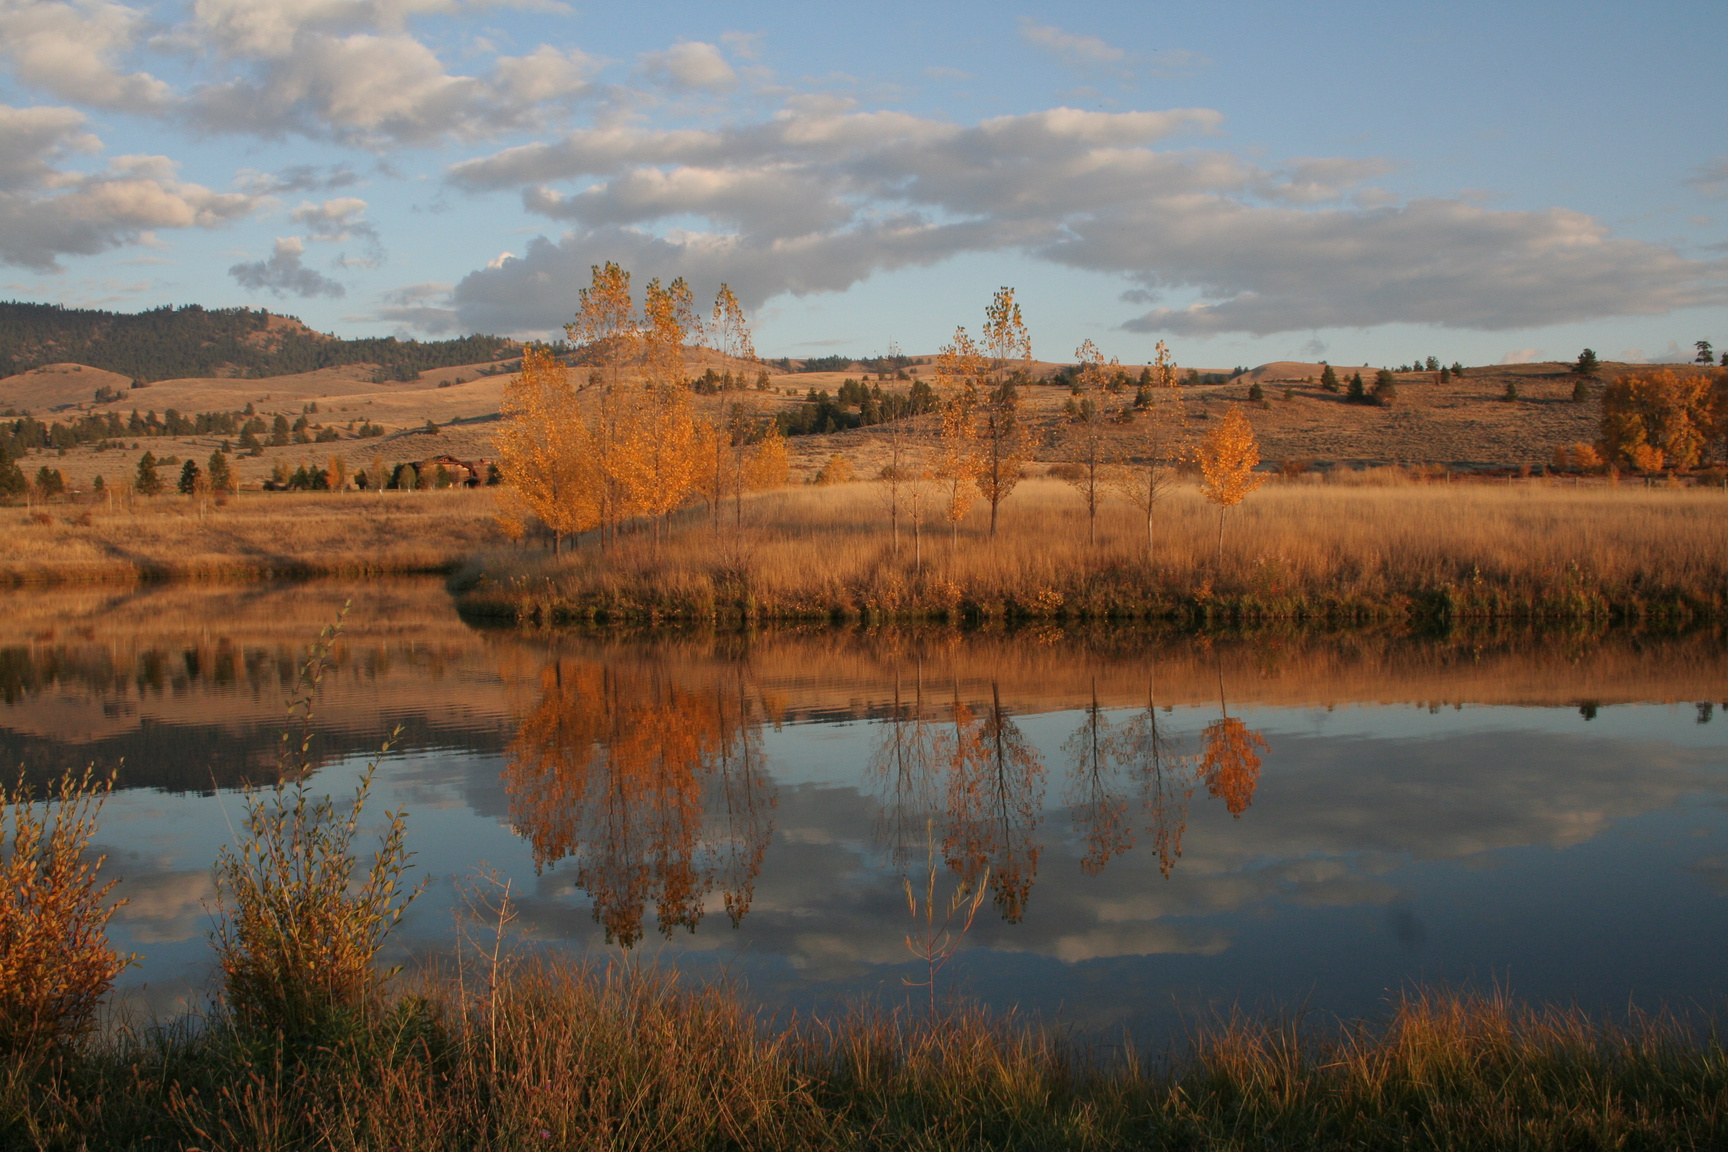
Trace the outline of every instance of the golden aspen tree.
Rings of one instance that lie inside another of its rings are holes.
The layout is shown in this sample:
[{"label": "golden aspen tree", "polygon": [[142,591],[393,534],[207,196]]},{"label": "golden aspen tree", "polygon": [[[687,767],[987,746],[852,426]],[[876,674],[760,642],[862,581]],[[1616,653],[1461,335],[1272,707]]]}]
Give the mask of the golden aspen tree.
[{"label": "golden aspen tree", "polygon": [[[708,500],[715,525],[719,524],[720,506],[726,487],[725,475],[729,450],[734,473],[741,474],[746,463],[748,422],[742,419],[740,406],[733,404],[731,418],[727,419],[724,389],[715,392],[715,412],[700,431],[699,445],[704,471],[700,484],[704,497]],[[708,347],[727,360],[756,361],[752,335],[741,305],[727,284],[722,283],[716,296],[705,334]],[[733,490],[741,501],[742,487],[736,483]]]},{"label": "golden aspen tree", "polygon": [[1666,369],[1644,374],[1620,376],[1604,390],[1601,399],[1601,431],[1604,454],[1617,463],[1632,463],[1646,472],[1661,468],[1664,458],[1675,467],[1688,468],[1696,464],[1716,434],[1711,373],[1674,372]]},{"label": "golden aspen tree", "polygon": [[1066,422],[1062,434],[1065,459],[1075,470],[1063,478],[1081,494],[1088,513],[1088,543],[1096,545],[1096,515],[1108,476],[1108,435],[1102,399],[1107,372],[1120,372],[1120,361],[1113,358],[1106,366],[1102,353],[1089,337],[1077,350],[1079,398],[1069,400],[1065,413]]},{"label": "golden aspen tree", "polygon": [[974,445],[973,458],[974,483],[990,507],[989,537],[995,538],[1000,506],[1014,490],[1029,456],[1026,432],[1018,412],[1018,386],[1028,381],[1032,358],[1030,337],[1011,287],[1000,288],[987,308],[980,349],[985,359],[984,384],[973,422]]},{"label": "golden aspen tree", "polygon": [[663,288],[657,278],[649,283],[644,293],[641,340],[645,373],[645,394],[630,450],[635,506],[654,520],[656,539],[660,537],[660,520],[681,506],[694,486],[698,468],[698,442],[684,375],[686,343],[695,324],[690,291],[682,277]]},{"label": "golden aspen tree", "polygon": [[545,348],[533,345],[524,350],[521,369],[504,388],[501,404],[502,426],[495,436],[505,482],[499,489],[501,508],[498,520],[508,534],[514,527],[519,535],[522,511],[533,514],[553,533],[555,554],[560,551],[563,536],[592,527],[598,519],[591,465],[588,429],[583,423],[567,367]]},{"label": "golden aspen tree", "polygon": [[615,537],[617,524],[629,513],[627,484],[631,462],[622,459],[632,439],[629,426],[636,408],[621,395],[626,367],[635,364],[639,356],[640,330],[630,286],[630,273],[611,261],[591,267],[591,286],[580,291],[578,309],[573,321],[565,326],[568,339],[582,347],[585,360],[593,367],[589,381],[599,387],[591,428],[592,450],[600,469],[599,520],[603,543],[609,533]]},{"label": "golden aspen tree", "polygon": [[1163,340],[1157,343],[1155,360],[1150,367],[1150,380],[1137,397],[1130,422],[1122,426],[1115,447],[1117,459],[1108,470],[1109,485],[1140,512],[1145,525],[1149,559],[1152,553],[1155,506],[1175,483],[1175,463],[1182,454],[1181,433],[1184,425],[1176,366]]},{"label": "golden aspen tree", "polygon": [[752,490],[763,490],[785,486],[789,476],[789,457],[786,441],[778,425],[770,422],[748,459],[742,486]]},{"label": "golden aspen tree", "polygon": [[1195,454],[1202,472],[1201,491],[1206,498],[1219,506],[1218,562],[1221,566],[1224,518],[1228,511],[1264,482],[1265,477],[1255,475],[1253,470],[1260,460],[1259,448],[1252,427],[1238,405],[1232,404],[1223,418],[1206,436]]},{"label": "golden aspen tree", "polygon": [[959,523],[964,517],[977,493],[973,444],[978,382],[985,369],[985,359],[962,326],[956,329],[954,340],[940,351],[936,364],[936,383],[941,406],[939,478],[943,481],[945,500],[944,513],[950,524],[955,543]]}]

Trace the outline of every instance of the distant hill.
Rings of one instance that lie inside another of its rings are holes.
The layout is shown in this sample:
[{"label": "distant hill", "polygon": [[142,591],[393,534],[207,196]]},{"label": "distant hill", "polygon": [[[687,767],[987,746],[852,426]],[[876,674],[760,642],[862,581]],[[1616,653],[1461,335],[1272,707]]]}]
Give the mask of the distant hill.
[{"label": "distant hill", "polygon": [[400,341],[392,337],[345,340],[312,331],[295,318],[242,308],[206,309],[198,305],[168,306],[132,314],[30,303],[0,302],[0,378],[48,364],[73,362],[118,373],[142,382],[190,377],[272,377],[360,363],[377,364],[382,378],[408,380],[425,370],[497,360],[507,355],[514,342],[504,338],[478,335],[435,342]]}]

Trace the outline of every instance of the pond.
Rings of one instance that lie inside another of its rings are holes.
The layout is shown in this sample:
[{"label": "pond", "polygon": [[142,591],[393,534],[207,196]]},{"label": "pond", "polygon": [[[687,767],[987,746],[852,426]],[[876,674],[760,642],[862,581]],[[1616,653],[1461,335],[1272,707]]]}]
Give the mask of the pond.
[{"label": "pond", "polygon": [[0,757],[36,781],[89,764],[118,773],[98,839],[125,897],[110,935],[142,960],[123,980],[126,998],[164,1014],[210,994],[211,864],[241,818],[240,786],[273,778],[285,715],[307,644],[351,600],[344,632],[316,703],[313,788],[343,797],[392,729],[402,733],[380,764],[369,820],[403,807],[417,874],[431,881],[395,939],[399,952],[426,956],[450,947],[459,885],[488,868],[507,881],[532,945],[727,979],[771,1011],[926,998],[929,969],[910,946],[933,876],[938,922],[957,884],[984,894],[937,989],[1099,1034],[1168,1039],[1188,1024],[1237,1008],[1375,1017],[1402,988],[1460,986],[1612,1014],[1637,1007],[1717,1011],[1728,975],[1728,649],[1719,633],[1491,630],[1446,635],[1262,633],[1207,637],[1103,626],[1010,630],[807,628],[740,634],[680,632],[517,633],[468,627],[437,582],[13,591],[0,632]]}]

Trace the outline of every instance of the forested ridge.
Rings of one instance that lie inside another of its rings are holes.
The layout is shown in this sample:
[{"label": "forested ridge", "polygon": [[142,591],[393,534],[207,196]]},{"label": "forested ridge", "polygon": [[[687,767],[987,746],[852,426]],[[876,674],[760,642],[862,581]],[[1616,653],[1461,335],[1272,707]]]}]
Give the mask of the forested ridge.
[{"label": "forested ridge", "polygon": [[269,377],[357,363],[378,364],[382,378],[409,379],[428,369],[484,362],[508,355],[513,342],[501,337],[480,335],[430,342],[384,338],[340,339],[294,325],[270,328],[271,312],[244,308],[206,309],[198,305],[166,306],[134,314],[20,302],[0,302],[0,377],[53,363],[73,362],[122,374],[144,383],[173,378],[223,376]]}]

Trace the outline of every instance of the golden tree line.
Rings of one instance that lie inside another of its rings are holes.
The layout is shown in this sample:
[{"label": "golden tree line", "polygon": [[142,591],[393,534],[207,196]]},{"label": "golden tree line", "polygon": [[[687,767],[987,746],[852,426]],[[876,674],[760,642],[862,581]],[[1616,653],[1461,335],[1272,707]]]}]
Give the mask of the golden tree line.
[{"label": "golden tree line", "polygon": [[[1134,506],[1145,524],[1148,551],[1154,544],[1155,511],[1185,462],[1200,470],[1202,493],[1220,508],[1220,550],[1224,515],[1264,481],[1253,473],[1261,458],[1248,418],[1235,405],[1197,444],[1188,442],[1176,365],[1163,340],[1131,400],[1114,401],[1126,376],[1119,358],[1106,359],[1089,338],[1075,351],[1078,364],[1058,441],[1064,460],[1056,473],[1076,488],[1087,508],[1089,540],[1095,543],[1097,512],[1104,500],[1113,495]],[[953,532],[979,497],[989,505],[989,535],[995,536],[1001,507],[1015,489],[1037,446],[1033,430],[1020,415],[1020,389],[1032,382],[1032,341],[1012,287],[996,292],[977,340],[961,326],[936,359],[936,382],[941,404],[936,466],[932,478],[939,481],[942,510]],[[891,487],[890,508],[897,536],[904,431],[889,426],[890,464],[883,477]],[[916,486],[907,496],[916,522],[920,496]]]},{"label": "golden tree line", "polygon": [[638,311],[627,271],[612,262],[593,267],[591,285],[581,291],[578,311],[565,331],[583,351],[590,367],[583,380],[547,348],[529,347],[502,400],[503,427],[496,439],[504,481],[500,522],[513,537],[521,535],[531,514],[552,533],[556,551],[564,536],[599,529],[602,543],[615,539],[621,525],[642,517],[653,523],[656,533],[669,515],[699,498],[718,521],[724,498],[786,483],[788,467],[785,444],[776,425],[751,418],[743,406],[718,397],[711,411],[697,413],[687,375],[687,361],[702,348],[734,361],[756,359],[749,328],[734,292],[722,284],[707,319],[698,315],[689,286],[681,277],[664,286],[657,278],[647,284]]},{"label": "golden tree line", "polygon": [[1577,444],[1559,450],[1555,459],[1561,466],[1586,471],[1602,467],[1627,468],[1647,474],[1669,468],[1688,470],[1707,461],[1712,444],[1717,445],[1724,459],[1728,461],[1728,373],[1720,370],[1684,371],[1664,370],[1619,376],[1605,388],[1601,397],[1600,439],[1595,445]]}]

